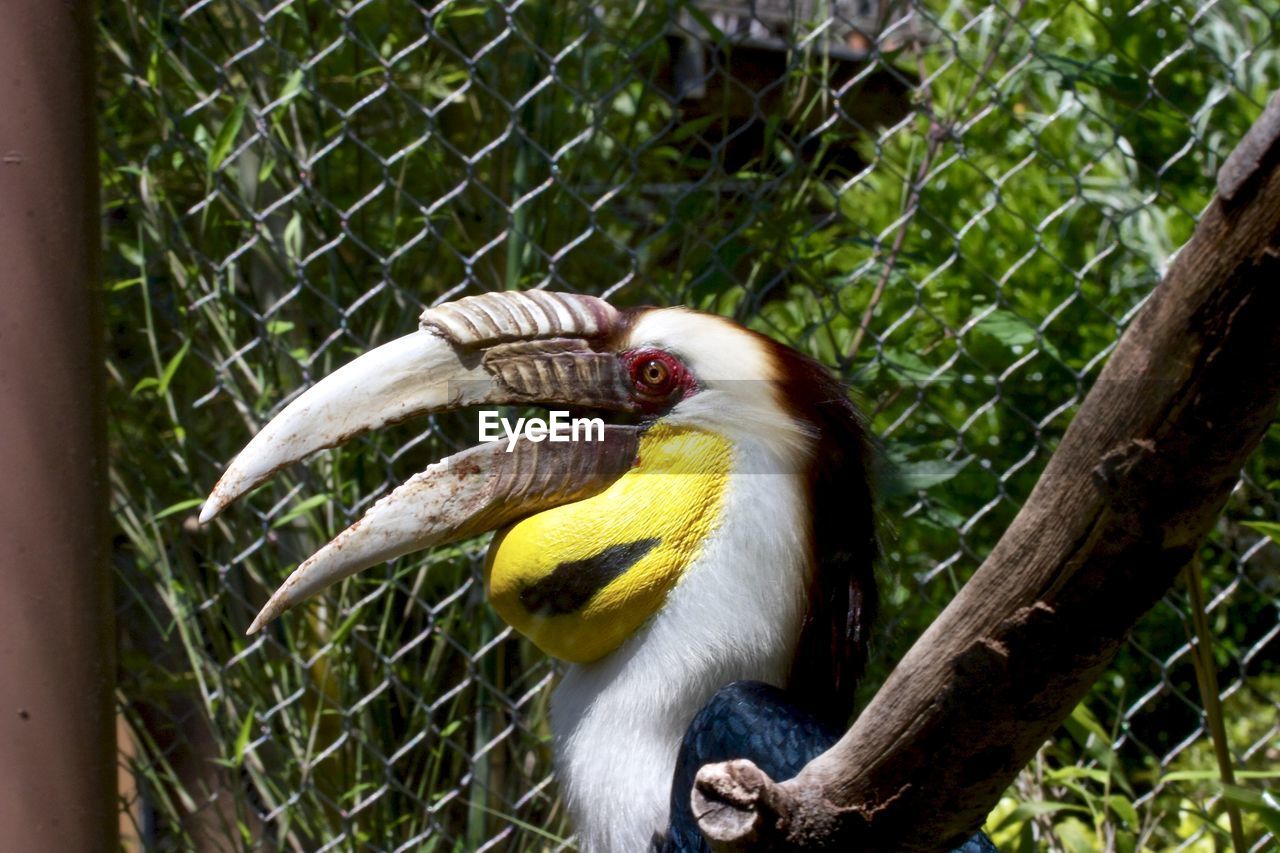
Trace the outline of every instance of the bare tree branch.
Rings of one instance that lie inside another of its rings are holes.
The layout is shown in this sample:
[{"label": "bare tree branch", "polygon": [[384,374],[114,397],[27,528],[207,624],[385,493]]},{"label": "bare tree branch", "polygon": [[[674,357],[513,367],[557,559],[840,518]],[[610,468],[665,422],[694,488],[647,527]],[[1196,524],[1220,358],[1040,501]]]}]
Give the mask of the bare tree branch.
[{"label": "bare tree branch", "polygon": [[1016,775],[1085,694],[1139,618],[1164,594],[1209,531],[1280,402],[1280,98],[1275,98],[1219,174],[1219,195],[1207,208],[1193,236],[1124,335],[1020,513],[977,573],[907,654],[844,738],[792,780],[777,784],[747,761],[707,766],[698,774],[693,806],[704,832],[718,850],[939,850],[954,846],[975,831]]}]

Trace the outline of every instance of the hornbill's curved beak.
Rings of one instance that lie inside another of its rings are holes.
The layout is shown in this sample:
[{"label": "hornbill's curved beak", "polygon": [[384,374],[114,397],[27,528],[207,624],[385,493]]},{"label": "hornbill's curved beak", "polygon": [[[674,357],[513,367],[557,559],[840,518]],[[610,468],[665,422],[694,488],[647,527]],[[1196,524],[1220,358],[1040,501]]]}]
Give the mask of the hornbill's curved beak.
[{"label": "hornbill's curved beak", "polygon": [[[375,428],[424,414],[475,405],[558,404],[630,412],[636,409],[624,367],[608,348],[618,329],[619,312],[603,300],[583,295],[531,291],[483,294],[425,310],[419,330],[362,355],[304,392],[261,430],[228,467],[201,510],[200,521],[205,522],[286,465]],[[271,598],[248,629],[251,634],[289,608],[326,587],[361,570],[411,552],[496,529],[528,515],[597,494],[633,466],[639,441],[640,427],[608,425],[603,441],[564,443],[518,442],[510,453],[505,442],[479,445],[435,463],[381,499],[359,520],[299,566]]]}]

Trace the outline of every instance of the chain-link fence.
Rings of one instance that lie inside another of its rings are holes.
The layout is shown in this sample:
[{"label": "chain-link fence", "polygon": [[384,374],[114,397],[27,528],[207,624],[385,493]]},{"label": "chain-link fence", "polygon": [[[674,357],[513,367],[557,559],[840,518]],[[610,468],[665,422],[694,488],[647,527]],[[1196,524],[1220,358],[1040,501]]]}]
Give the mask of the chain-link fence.
[{"label": "chain-link fence", "polygon": [[[293,468],[210,527],[195,525],[197,506],[233,453],[297,390],[371,346],[413,329],[421,306],[488,289],[544,287],[606,295],[618,304],[687,304],[732,316],[833,366],[853,386],[891,465],[882,481],[887,615],[878,627],[868,692],[981,561],[1017,510],[1118,335],[1212,195],[1214,172],[1280,81],[1280,3],[1074,0],[1005,3],[782,0],[659,2],[255,0],[126,0],[102,5],[100,56],[111,335],[112,474],[120,628],[121,823],[127,839],[153,849],[572,849],[550,771],[546,703],[555,668],[484,607],[477,544],[441,549],[365,573],[252,638],[242,631],[286,572],[388,490],[469,437],[449,416],[388,430]],[[1266,792],[1280,766],[1280,611],[1277,431],[1251,462],[1201,561],[1216,690],[1197,687],[1194,609],[1183,584],[1142,621],[1126,650],[1002,802],[989,825],[1004,849],[1213,849],[1227,845],[1225,802],[1240,802],[1251,849],[1271,849],[1280,811]],[[1223,788],[1205,718],[1221,709],[1238,786]]]}]

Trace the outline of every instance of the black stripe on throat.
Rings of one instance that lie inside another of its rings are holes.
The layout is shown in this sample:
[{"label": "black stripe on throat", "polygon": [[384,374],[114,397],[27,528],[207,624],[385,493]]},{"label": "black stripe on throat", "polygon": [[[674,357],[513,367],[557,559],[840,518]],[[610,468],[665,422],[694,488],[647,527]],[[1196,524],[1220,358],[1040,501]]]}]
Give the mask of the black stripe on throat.
[{"label": "black stripe on throat", "polygon": [[542,616],[566,615],[577,612],[602,589],[637,563],[662,541],[653,537],[611,546],[590,557],[578,560],[560,562],[549,574],[522,589],[519,594],[520,602],[528,612]]}]

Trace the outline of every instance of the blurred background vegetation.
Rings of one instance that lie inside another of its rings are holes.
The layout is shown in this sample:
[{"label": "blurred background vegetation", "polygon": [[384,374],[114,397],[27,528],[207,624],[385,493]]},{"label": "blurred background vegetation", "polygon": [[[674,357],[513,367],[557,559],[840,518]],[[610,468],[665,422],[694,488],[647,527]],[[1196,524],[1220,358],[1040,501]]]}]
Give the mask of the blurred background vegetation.
[{"label": "blurred background vegetation", "polygon": [[[156,849],[572,849],[550,774],[545,706],[553,668],[482,605],[478,542],[408,558],[362,575],[251,639],[242,634],[257,607],[297,561],[360,515],[376,497],[470,437],[461,419],[444,418],[384,431],[295,468],[207,529],[192,517],[223,465],[292,393],[370,346],[413,329],[421,306],[489,289],[543,287],[603,294],[619,305],[683,303],[730,315],[833,366],[850,384],[881,442],[886,600],[866,696],[981,561],[1016,512],[1119,334],[1212,198],[1216,170],[1280,81],[1280,2],[1152,0],[1131,5],[1094,0],[782,2],[696,2],[115,0],[100,13],[100,93],[108,310],[113,504],[120,632],[121,821],[130,845]],[[1280,426],[1251,461],[1192,578],[1151,611],[1105,677],[1009,791],[987,826],[1004,850],[1231,850],[1228,808],[1237,811],[1244,849],[1273,849],[1280,830],[1280,511]]]}]

